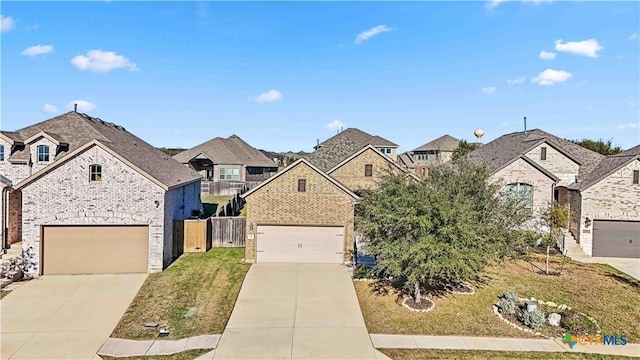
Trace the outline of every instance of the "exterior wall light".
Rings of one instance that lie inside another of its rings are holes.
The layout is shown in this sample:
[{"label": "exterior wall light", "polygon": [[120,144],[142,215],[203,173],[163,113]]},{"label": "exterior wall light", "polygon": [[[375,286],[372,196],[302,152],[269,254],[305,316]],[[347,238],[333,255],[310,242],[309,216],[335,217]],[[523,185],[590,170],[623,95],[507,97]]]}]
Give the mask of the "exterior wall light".
[{"label": "exterior wall light", "polygon": [[586,217],[585,220],[585,227],[587,227],[587,228],[591,226],[592,220],[588,217]]}]

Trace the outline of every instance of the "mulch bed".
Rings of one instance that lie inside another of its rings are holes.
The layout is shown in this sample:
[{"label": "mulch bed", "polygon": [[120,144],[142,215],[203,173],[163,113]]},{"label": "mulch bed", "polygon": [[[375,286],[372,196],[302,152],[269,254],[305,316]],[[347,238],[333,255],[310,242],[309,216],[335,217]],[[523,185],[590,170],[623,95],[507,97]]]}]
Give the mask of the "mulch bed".
[{"label": "mulch bed", "polygon": [[435,304],[432,300],[422,297],[420,303],[415,302],[414,298],[407,298],[403,300],[402,305],[410,310],[420,312],[425,312],[433,310],[435,308]]}]

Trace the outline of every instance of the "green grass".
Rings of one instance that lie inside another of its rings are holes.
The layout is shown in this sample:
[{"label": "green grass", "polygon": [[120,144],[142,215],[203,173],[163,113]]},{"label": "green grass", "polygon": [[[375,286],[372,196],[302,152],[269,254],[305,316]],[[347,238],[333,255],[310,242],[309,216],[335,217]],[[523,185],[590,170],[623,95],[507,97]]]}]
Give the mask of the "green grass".
[{"label": "green grass", "polygon": [[[216,248],[204,253],[185,253],[163,272],[150,274],[122,318],[111,336],[128,339],[156,339],[157,330],[143,327],[145,322],[156,322],[169,328],[170,334],[166,339],[177,339],[206,334],[221,334],[229,318],[241,286],[250,265],[241,261],[244,255],[244,248]],[[185,317],[186,311],[195,307],[195,316]]]},{"label": "green grass", "polygon": [[211,351],[207,349],[199,349],[195,350],[191,350],[171,355],[160,355],[146,356],[124,357],[118,357],[118,358],[107,356],[99,356],[104,360],[192,360]]},{"label": "green grass", "polygon": [[13,291],[11,290],[3,290],[1,291],[0,292],[0,300],[2,299],[8,295]]},{"label": "green grass", "polygon": [[[520,297],[532,297],[566,305],[594,317],[599,323],[604,334],[627,334],[629,341],[633,343],[640,342],[640,290],[640,282],[608,266],[596,264],[583,264],[567,259],[562,274],[558,276],[548,276],[533,272],[530,264],[524,261],[512,261],[487,269],[488,281],[483,285],[476,284],[476,295],[449,294],[438,297],[432,297],[436,305],[433,311],[425,313],[410,312],[399,305],[400,297],[392,290],[385,294],[376,292],[371,284],[362,282],[354,283],[366,324],[370,333],[387,334],[410,334],[510,337],[535,337],[511,327],[501,321],[491,312],[491,307],[497,300],[497,296],[509,289],[515,290]],[[560,269],[561,256],[554,256],[551,261],[551,266],[556,269]],[[534,264],[541,267],[544,257],[534,256]]]},{"label": "green grass", "polygon": [[468,360],[491,359],[520,359],[525,360],[532,359],[577,359],[600,360],[629,359],[629,357],[582,353],[560,352],[519,352],[497,351],[471,350],[444,350],[422,349],[418,350],[412,349],[378,349],[393,360],[414,360],[435,359]]}]

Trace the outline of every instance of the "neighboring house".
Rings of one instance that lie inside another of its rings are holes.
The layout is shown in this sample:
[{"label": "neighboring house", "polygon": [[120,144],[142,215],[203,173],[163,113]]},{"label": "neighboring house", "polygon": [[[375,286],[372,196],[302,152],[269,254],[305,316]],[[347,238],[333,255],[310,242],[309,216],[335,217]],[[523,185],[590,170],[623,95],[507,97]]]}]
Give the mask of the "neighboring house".
[{"label": "neighboring house", "polygon": [[12,181],[13,189],[9,197],[10,217],[10,234],[22,242],[23,253],[29,254],[23,260],[28,271],[35,274],[69,274],[147,272],[160,271],[178,256],[178,245],[174,240],[173,221],[192,217],[200,211],[200,176],[119,126],[81,113],[70,112],[11,133],[3,132],[4,160],[0,162],[0,173]]},{"label": "neighboring house", "polygon": [[492,178],[504,184],[505,195],[520,198],[531,211],[538,217],[548,205],[550,201],[555,200],[562,204],[568,203],[567,186],[589,175],[604,156],[573,143],[540,130],[536,129],[528,131],[506,134],[471,152],[468,157],[471,161],[488,166],[492,174]]},{"label": "neighboring house", "polygon": [[411,159],[412,166],[407,166],[408,169],[413,169],[415,174],[421,176],[426,176],[429,167],[445,163],[451,159],[454,150],[458,147],[460,140],[448,135],[444,135],[436,139],[418,147],[407,153],[401,154],[400,158],[403,163],[409,162],[401,157],[404,155]]},{"label": "neighboring house", "polygon": [[586,254],[594,256],[640,258],[640,145],[619,154],[606,157],[601,160],[590,174],[580,181],[569,186],[569,196],[570,206],[573,211],[570,227],[573,236],[578,240],[581,247]]},{"label": "neighboring house", "polygon": [[355,128],[349,128],[340,132],[334,136],[315,146],[315,151],[309,156],[313,156],[315,160],[314,164],[319,166],[323,165],[325,157],[331,159],[337,158],[344,159],[362,148],[366,145],[372,145],[382,153],[388,156],[395,161],[397,154],[398,145],[379,136],[374,136]]},{"label": "neighboring house", "polygon": [[224,195],[236,193],[246,186],[250,188],[269,178],[277,172],[278,168],[276,163],[259,150],[252,147],[235,134],[225,139],[218,137],[173,156],[176,160],[199,172],[202,179],[202,192],[206,194]]},{"label": "neighboring house", "polygon": [[308,160],[301,158],[258,186],[241,196],[247,201],[247,235],[245,257],[248,262],[300,262],[323,263],[347,263],[352,260],[354,248],[354,206],[360,198],[345,186],[313,165]]}]

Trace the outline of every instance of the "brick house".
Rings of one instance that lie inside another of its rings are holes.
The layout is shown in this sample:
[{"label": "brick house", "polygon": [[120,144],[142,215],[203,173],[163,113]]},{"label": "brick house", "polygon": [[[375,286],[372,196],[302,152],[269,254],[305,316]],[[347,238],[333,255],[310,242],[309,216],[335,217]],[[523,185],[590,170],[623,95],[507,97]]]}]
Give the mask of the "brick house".
[{"label": "brick house", "polygon": [[3,136],[5,149],[11,149],[0,163],[0,172],[13,182],[13,190],[9,197],[10,209],[17,211],[9,216],[10,234],[22,241],[25,265],[34,274],[63,274],[145,272],[162,271],[177,255],[177,247],[173,239],[173,221],[188,218],[201,209],[199,175],[127,131],[122,127],[84,114],[70,112]]},{"label": "brick house", "polygon": [[246,260],[252,262],[305,262],[338,263],[349,262],[353,255],[354,206],[360,198],[345,186],[313,165],[308,160],[301,158],[255,188],[242,195],[247,202],[247,236],[245,254]]},{"label": "brick house", "polygon": [[440,137],[418,147],[408,152],[399,155],[398,161],[408,169],[419,176],[427,176],[428,168],[436,165],[443,164],[451,160],[454,150],[458,147],[460,140],[447,134]]},{"label": "brick house", "polygon": [[474,162],[487,165],[492,173],[492,178],[504,184],[505,195],[521,198],[529,206],[537,219],[550,201],[554,200],[561,204],[568,204],[572,214],[570,225],[571,232],[587,255],[626,257],[640,257],[640,218],[637,211],[640,200],[640,190],[637,184],[639,146],[617,155],[607,157],[537,129],[524,132],[518,132],[504,135],[469,154],[469,159]]},{"label": "brick house", "polygon": [[334,159],[340,159],[340,161],[346,158],[367,145],[371,145],[385,155],[395,161],[397,154],[398,145],[386,139],[376,135],[371,135],[363,131],[356,128],[349,128],[342,131],[314,147],[315,151],[307,157],[312,156],[314,164],[322,168],[328,168],[326,162],[334,161]]},{"label": "brick house", "polygon": [[596,168],[585,178],[569,186],[569,199],[573,214],[570,224],[570,231],[579,242],[581,248],[587,255],[602,256],[640,258],[640,145],[619,154],[605,157],[601,160]]},{"label": "brick house", "polygon": [[224,195],[233,195],[246,186],[251,188],[275,174],[278,170],[277,163],[258,150],[248,144],[235,134],[225,139],[218,137],[175,155],[174,159],[199,172],[202,178],[202,190],[203,194]]}]

